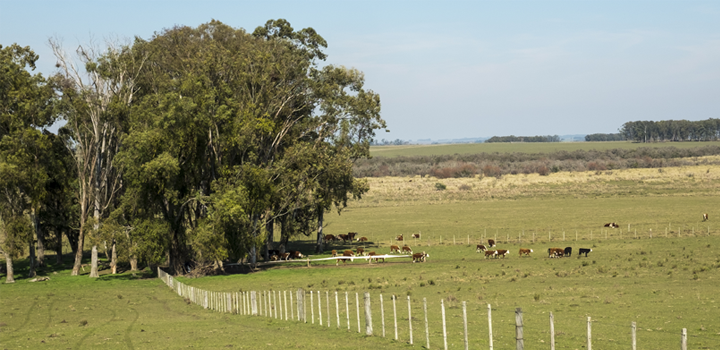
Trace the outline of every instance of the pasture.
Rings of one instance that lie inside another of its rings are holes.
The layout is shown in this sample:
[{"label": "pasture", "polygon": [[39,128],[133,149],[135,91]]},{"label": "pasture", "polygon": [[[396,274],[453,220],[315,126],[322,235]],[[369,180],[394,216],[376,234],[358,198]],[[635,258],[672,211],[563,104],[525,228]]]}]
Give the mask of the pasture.
[{"label": "pasture", "polygon": [[371,146],[371,155],[375,157],[422,156],[464,154],[491,153],[511,153],[515,152],[524,153],[548,153],[560,151],[591,150],[633,149],[645,147],[665,147],[688,148],[715,145],[720,145],[720,141],[706,142],[683,142],[661,143],[636,143],[624,141],[616,142],[557,142],[547,143],[543,142],[535,143],[478,143],[456,144],[410,145],[388,146]]},{"label": "pasture", "polygon": [[[431,255],[426,263],[410,263],[409,259],[393,259],[373,265],[360,260],[336,266],[334,261],[315,263],[309,269],[304,261],[263,266],[257,272],[177,279],[200,289],[221,292],[315,290],[332,295],[330,327],[265,318],[216,313],[185,302],[158,279],[145,274],[102,275],[99,280],[69,276],[69,269],[52,266],[44,271],[51,281],[30,283],[22,277],[28,267],[17,261],[16,284],[0,286],[0,343],[6,348],[196,348],[419,348],[425,345],[422,299],[427,298],[431,348],[442,348],[441,299],[446,307],[449,349],[463,349],[461,301],[467,301],[470,349],[488,349],[487,304],[492,305],[494,349],[515,349],[514,309],[523,308],[526,349],[549,349],[549,312],[554,313],[557,349],[583,349],[585,342],[586,317],[593,317],[593,346],[598,349],[630,349],[630,324],[637,321],[639,349],[679,348],[681,328],[688,328],[690,349],[720,349],[720,314],[718,310],[720,283],[720,213],[716,209],[720,168],[701,166],[695,167],[538,175],[513,175],[500,178],[444,179],[447,189],[440,191],[434,185],[441,180],[426,177],[369,179],[372,189],[362,201],[354,202],[340,216],[327,214],[325,232],[335,234],[355,231],[370,239],[364,249],[387,254],[395,236],[403,233],[414,252],[425,251]],[[375,335],[370,338],[357,333],[354,293],[371,292]],[[489,238],[496,239],[499,248],[511,251],[507,258],[486,259],[474,247]],[[344,306],[340,311],[340,330],[336,322],[333,294],[337,291],[343,306],[345,291],[350,297],[350,330],[348,334]],[[572,258],[548,259],[546,253],[548,247],[574,247]],[[391,295],[397,295],[398,341],[393,340]],[[311,253],[311,240],[296,239],[287,248]],[[379,294],[383,294],[387,340],[381,337]],[[414,345],[409,346],[407,295],[411,298]],[[360,243],[335,243],[321,257],[329,257],[329,250],[356,248]],[[530,257],[518,257],[520,247],[535,250]],[[577,257],[578,248],[593,248],[588,257]],[[618,229],[603,228],[606,222],[618,222]],[[420,240],[409,239],[410,234],[421,232]],[[708,213],[710,220],[703,223],[701,213]]]}]

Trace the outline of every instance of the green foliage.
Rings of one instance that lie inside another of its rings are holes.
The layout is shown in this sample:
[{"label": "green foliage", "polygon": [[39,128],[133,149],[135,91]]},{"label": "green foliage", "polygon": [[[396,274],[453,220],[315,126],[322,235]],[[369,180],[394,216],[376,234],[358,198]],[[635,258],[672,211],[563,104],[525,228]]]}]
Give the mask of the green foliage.
[{"label": "green foliage", "polygon": [[513,135],[509,136],[494,136],[489,139],[485,141],[486,143],[509,142],[529,142],[533,143],[538,142],[560,142],[560,139],[558,135],[538,136],[516,136]]},{"label": "green foliage", "polygon": [[446,185],[443,184],[438,182],[438,183],[435,184],[435,189],[439,191],[445,190],[446,189]]}]

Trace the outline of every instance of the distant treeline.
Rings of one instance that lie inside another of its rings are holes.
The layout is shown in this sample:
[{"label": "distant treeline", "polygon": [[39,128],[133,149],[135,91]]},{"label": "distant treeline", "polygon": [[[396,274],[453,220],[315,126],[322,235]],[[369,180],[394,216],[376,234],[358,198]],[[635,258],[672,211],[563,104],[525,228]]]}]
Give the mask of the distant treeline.
[{"label": "distant treeline", "polygon": [[699,121],[676,120],[652,121],[637,121],[624,123],[620,133],[626,140],[630,140],[638,142],[679,141],[711,141],[720,139],[720,119],[709,118],[711,119]]},{"label": "distant treeline", "polygon": [[625,138],[622,134],[618,133],[613,133],[607,134],[601,133],[598,133],[594,134],[590,134],[585,136],[585,141],[623,141],[626,139]]},{"label": "distant treeline", "polygon": [[544,175],[560,171],[601,171],[631,168],[653,168],[720,163],[720,161],[705,159],[699,161],[691,158],[720,155],[720,147],[714,145],[684,149],[673,147],[666,147],[629,149],[560,151],[549,153],[486,153],[462,155],[420,156],[387,158],[381,157],[357,160],[353,168],[354,177],[406,176],[434,176],[440,178],[486,176],[500,177],[506,174],[527,174],[536,173]]},{"label": "distant treeline", "polygon": [[489,139],[485,141],[486,143],[501,142],[560,142],[560,138],[558,135],[536,136],[517,136],[511,135],[509,136],[494,136]]}]

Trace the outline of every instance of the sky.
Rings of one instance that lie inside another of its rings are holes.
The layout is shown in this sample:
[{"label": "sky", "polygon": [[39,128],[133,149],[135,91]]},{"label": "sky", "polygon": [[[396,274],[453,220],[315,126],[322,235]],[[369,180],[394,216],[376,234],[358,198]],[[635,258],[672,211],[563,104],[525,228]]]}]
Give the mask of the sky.
[{"label": "sky", "polygon": [[250,32],[270,19],[286,18],[296,30],[310,26],[328,41],[326,64],[354,67],[365,73],[365,88],[376,92],[381,96],[382,114],[391,132],[378,131],[376,138],[389,140],[450,139],[513,135],[519,136],[614,133],[627,121],[680,119],[697,120],[720,117],[720,2],[716,1],[418,1],[347,1],[177,1],[154,0],[94,1],[0,1],[0,44],[30,46],[40,57],[36,70],[46,76],[55,72],[55,59],[47,43],[49,38],[58,38],[68,51],[93,42],[101,44],[108,39],[132,40],[135,36],[148,39],[155,33],[177,25],[197,26],[213,19]]}]

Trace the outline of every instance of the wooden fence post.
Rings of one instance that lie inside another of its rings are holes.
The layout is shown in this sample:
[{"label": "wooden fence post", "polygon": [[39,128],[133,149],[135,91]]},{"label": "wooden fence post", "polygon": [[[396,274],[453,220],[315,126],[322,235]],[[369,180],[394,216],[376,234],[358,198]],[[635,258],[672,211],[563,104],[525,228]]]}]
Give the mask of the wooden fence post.
[{"label": "wooden fence post", "polygon": [[[295,310],[293,303],[292,290],[289,294],[290,304],[290,319],[291,317],[294,321],[295,319],[295,314],[294,316]],[[299,320],[299,312],[298,314],[298,322]]]},{"label": "wooden fence post", "polygon": [[447,340],[446,321],[444,303],[444,299],[441,299],[441,313],[442,317],[443,333],[444,349],[447,350]]},{"label": "wooden fence post", "polygon": [[409,339],[411,346],[413,343],[413,338],[412,325],[411,306],[411,302],[409,294],[407,297],[408,305],[408,312],[409,332]]},{"label": "wooden fence post", "polygon": [[427,299],[423,297],[423,302],[424,308],[423,306],[424,312],[425,329],[426,337],[426,348],[430,350],[429,334],[429,330],[427,312]]},{"label": "wooden fence post", "polygon": [[326,306],[327,322],[327,326],[330,327],[331,323],[330,321],[331,317],[329,307],[329,291],[326,291]]},{"label": "wooden fence post", "polygon": [[463,316],[464,332],[464,336],[465,350],[468,350],[469,346],[468,339],[467,317],[467,306],[466,301],[463,301]]},{"label": "wooden fence post", "polygon": [[382,336],[385,337],[386,337],[385,329],[384,312],[384,303],[382,294],[380,294],[380,302],[381,314],[382,332]]},{"label": "wooden fence post", "polygon": [[310,291],[311,311],[311,319],[313,325],[314,323],[314,296],[313,291]]},{"label": "wooden fence post", "polygon": [[632,337],[632,350],[636,350],[636,322],[633,321],[631,325],[631,327],[632,333],[631,331]]},{"label": "wooden fence post", "polygon": [[394,295],[392,296],[393,304],[393,311],[394,321],[395,337],[396,342],[398,339],[397,319],[396,306],[396,296]]},{"label": "wooden fence post", "polygon": [[365,315],[366,331],[366,335],[372,335],[373,333],[372,319],[370,294],[369,292],[365,292],[364,294],[365,298]]},{"label": "wooden fence post", "polygon": [[515,312],[516,334],[516,349],[519,350],[524,350],[523,327],[523,323],[522,312],[521,308],[516,308]]},{"label": "wooden fence post", "polygon": [[227,311],[228,313],[232,313],[233,304],[232,299],[231,293],[226,293],[227,298]]},{"label": "wooden fence post", "polygon": [[492,350],[493,350],[493,342],[492,325],[491,306],[490,304],[487,305],[488,311],[488,317],[489,337],[489,349]]},{"label": "wooden fence post", "polygon": [[552,312],[550,312],[550,344],[551,350],[555,350],[555,340],[554,321],[554,316]]},{"label": "wooden fence post", "polygon": [[[274,316],[277,320],[278,316],[278,312],[280,311],[280,315],[281,315],[281,306],[278,305],[278,301],[277,294],[275,290],[273,290],[273,300],[274,312]],[[280,310],[277,309],[279,309],[280,307]]]},{"label": "wooden fence post", "polygon": [[339,306],[338,293],[339,292],[335,291],[336,310],[337,324],[337,329],[339,329],[340,323]]},{"label": "wooden fence post", "polygon": [[322,310],[321,295],[320,291],[317,291],[318,307],[318,315],[319,325],[322,326]]},{"label": "wooden fence post", "polygon": [[358,333],[362,332],[361,331],[360,319],[359,308],[359,293],[356,292],[356,313],[357,317]]},{"label": "wooden fence post", "polygon": [[253,317],[258,315],[257,300],[257,292],[255,291],[251,291],[250,294],[251,297],[250,304]]},{"label": "wooden fence post", "polygon": [[592,340],[591,331],[591,317],[588,316],[587,319],[587,350],[592,350],[592,345],[591,338]]},{"label": "wooden fence post", "polygon": [[681,338],[681,350],[687,350],[687,329],[685,328],[682,329]]},{"label": "wooden fence post", "polygon": [[[286,322],[288,319],[288,312],[287,295],[287,291],[283,291],[284,297],[284,302],[285,318]],[[292,305],[291,306],[292,308]]]},{"label": "wooden fence post", "polygon": [[349,314],[349,307],[348,296],[348,292],[346,291],[345,299],[346,303],[346,309],[347,327],[348,331],[350,331]]}]

